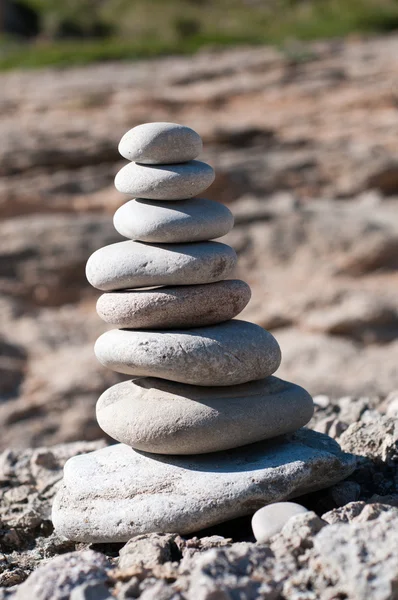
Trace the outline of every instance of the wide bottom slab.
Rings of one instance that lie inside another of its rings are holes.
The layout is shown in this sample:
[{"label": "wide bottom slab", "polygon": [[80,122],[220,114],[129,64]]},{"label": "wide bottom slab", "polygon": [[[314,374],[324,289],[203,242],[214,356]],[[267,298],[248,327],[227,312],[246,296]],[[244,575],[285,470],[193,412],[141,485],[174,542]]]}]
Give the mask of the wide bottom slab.
[{"label": "wide bottom slab", "polygon": [[75,456],[66,462],[64,472],[64,482],[55,499],[52,518],[57,533],[71,540],[89,542],[123,542],[138,534],[153,532],[175,532],[186,534],[241,516],[251,514],[263,505],[296,497],[331,485],[347,477],[355,469],[355,458],[351,455],[343,453],[337,443],[326,435],[303,429],[290,436],[249,445],[233,450],[196,456],[164,456],[140,452],[120,443],[85,455]]}]

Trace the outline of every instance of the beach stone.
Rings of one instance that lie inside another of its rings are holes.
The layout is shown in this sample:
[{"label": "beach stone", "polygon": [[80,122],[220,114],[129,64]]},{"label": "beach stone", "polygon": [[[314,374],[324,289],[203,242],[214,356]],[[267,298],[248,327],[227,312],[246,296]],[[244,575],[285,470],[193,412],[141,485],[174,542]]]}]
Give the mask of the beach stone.
[{"label": "beach stone", "polygon": [[75,541],[92,542],[124,542],[137,535],[150,532],[188,534],[233,518],[251,514],[264,505],[293,498],[334,484],[351,474],[355,467],[355,457],[342,452],[336,442],[327,436],[307,429],[302,429],[293,434],[223,452],[193,456],[164,456],[137,451],[124,444],[117,444],[89,454],[74,457],[65,464],[63,485],[58,492],[54,502],[52,518],[57,534]]},{"label": "beach stone", "polygon": [[121,328],[144,329],[168,329],[211,325],[231,319],[240,313],[249,302],[251,295],[250,287],[245,282],[238,280],[226,280],[218,282],[200,285],[165,287],[148,290],[108,292],[99,297],[97,304],[97,312],[102,319]]},{"label": "beach stone", "polygon": [[186,162],[196,158],[202,152],[202,141],[200,136],[193,130],[189,127],[174,123],[162,122],[156,122],[152,123],[147,123],[134,127],[124,134],[119,144],[118,148],[121,155],[128,160],[138,162],[144,164],[169,164]]},{"label": "beach stone", "polygon": [[237,257],[235,252],[230,246],[217,242],[201,242],[185,244],[152,245],[133,241],[123,241],[103,247],[92,254],[86,265],[86,276],[91,285],[98,289],[105,291],[122,289],[168,285],[183,285],[213,283],[224,279],[230,275],[237,263]]},{"label": "beach stone", "polygon": [[234,219],[230,210],[221,203],[202,198],[195,198],[165,203],[161,201],[147,200],[138,198],[130,201],[121,206],[114,215],[114,227],[122,236],[134,240],[156,243],[171,243],[194,242],[214,239],[226,235],[233,227]]},{"label": "beach stone", "polygon": [[213,168],[206,163],[194,160],[189,162],[170,165],[143,165],[135,163],[130,163],[124,166],[117,174],[115,178],[115,186],[118,191],[140,198],[159,200],[179,200],[193,197],[203,192],[213,183],[215,176]]},{"label": "beach stone", "polygon": [[122,382],[106,390],[98,400],[96,414],[99,425],[109,436],[138,450],[162,454],[197,454],[230,449],[295,431],[309,422],[313,414],[313,402],[311,396],[302,388],[274,377],[268,377],[264,379],[230,387],[200,387],[150,378],[145,378]]},{"label": "beach stone", "polygon": [[218,386],[233,385],[264,378],[274,373],[279,366],[281,358],[280,348],[274,337],[260,326],[240,320],[232,320],[216,325],[192,329],[164,331],[157,330],[153,331],[112,330],[104,333],[97,339],[94,349],[97,358],[105,366],[115,371],[135,376],[154,377],[201,386]]},{"label": "beach stone", "polygon": [[252,528],[256,541],[260,543],[266,543],[272,537],[281,531],[288,521],[293,517],[309,511],[305,507],[299,504],[291,502],[277,502],[263,507],[254,513],[252,520]]}]

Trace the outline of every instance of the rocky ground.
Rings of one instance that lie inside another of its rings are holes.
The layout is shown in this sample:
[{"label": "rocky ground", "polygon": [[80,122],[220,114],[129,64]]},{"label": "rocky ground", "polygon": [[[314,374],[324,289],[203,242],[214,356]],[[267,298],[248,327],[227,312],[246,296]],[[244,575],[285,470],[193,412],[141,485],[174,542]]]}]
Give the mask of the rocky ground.
[{"label": "rocky ground", "polygon": [[[375,599],[398,598],[396,544],[398,493],[397,469],[398,337],[398,105],[396,87],[398,75],[398,35],[374,39],[321,43],[292,49],[288,54],[265,48],[199,54],[193,58],[168,58],[152,61],[62,70],[0,74],[1,139],[0,152],[0,422],[2,426],[0,478],[3,494],[0,508],[0,584],[5,598],[107,598],[109,589],[117,597],[216,599],[220,598]],[[66,457],[95,448],[102,436],[93,413],[98,394],[122,377],[103,369],[94,359],[92,345],[105,328],[95,313],[95,293],[84,280],[84,264],[92,251],[120,238],[111,225],[111,213],[124,201],[113,187],[113,176],[123,163],[115,150],[123,132],[137,123],[159,120],[182,122],[194,127],[205,140],[204,158],[216,168],[217,178],[208,195],[227,203],[236,216],[236,228],[224,239],[239,251],[238,275],[250,283],[254,298],[242,316],[274,331],[284,355],[278,375],[306,386],[316,397],[318,409],[311,427],[337,438],[345,449],[361,457],[351,480],[302,500],[316,514],[302,517],[267,546],[253,544],[248,521],[235,523],[185,541],[175,535],[132,540],[118,562],[118,547],[82,548],[55,538],[49,519],[49,507]],[[41,564],[26,584],[21,583]]]},{"label": "rocky ground", "polygon": [[335,401],[324,395],[315,397],[316,409],[313,426],[318,431],[327,432],[339,442],[344,450],[357,456],[358,468],[347,480],[325,490],[307,495],[299,499],[311,512],[295,517],[268,544],[256,544],[251,534],[250,518],[242,518],[184,538],[176,534],[155,534],[136,536],[126,544],[90,545],[66,542],[54,534],[50,518],[51,503],[62,476],[62,465],[68,457],[100,448],[104,442],[78,442],[28,450],[7,450],[0,456],[0,482],[3,492],[3,501],[0,508],[0,598],[16,600],[99,600],[137,598],[156,600],[215,600],[222,599],[313,600],[352,599],[393,600],[397,598],[398,560],[396,551],[398,540],[398,395],[392,395],[375,409],[375,398],[363,397],[355,400],[345,397]]}]

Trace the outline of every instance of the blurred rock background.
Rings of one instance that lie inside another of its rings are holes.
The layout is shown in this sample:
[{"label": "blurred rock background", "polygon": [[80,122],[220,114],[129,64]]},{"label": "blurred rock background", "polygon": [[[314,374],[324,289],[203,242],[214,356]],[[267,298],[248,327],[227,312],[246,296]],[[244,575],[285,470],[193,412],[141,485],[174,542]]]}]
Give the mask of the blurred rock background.
[{"label": "blurred rock background", "polygon": [[[112,227],[112,214],[126,199],[113,188],[113,177],[124,162],[116,151],[119,139],[128,128],[147,121],[174,121],[189,125],[202,135],[205,149],[202,158],[214,166],[218,177],[207,195],[228,205],[236,216],[236,228],[224,239],[239,252],[238,276],[251,284],[254,298],[242,316],[273,331],[281,345],[284,359],[277,374],[307,387],[315,395],[370,397],[376,406],[398,386],[398,48],[398,3],[392,0],[318,1],[220,1],[127,2],[112,0],[57,3],[46,0],[18,3],[0,0],[1,41],[0,46],[0,270],[0,401],[1,447],[24,447],[103,437],[95,421],[94,404],[103,390],[124,377],[102,368],[93,356],[93,342],[106,327],[95,314],[96,292],[85,282],[84,263],[95,249],[121,239]],[[330,40],[301,41],[338,35]]]}]

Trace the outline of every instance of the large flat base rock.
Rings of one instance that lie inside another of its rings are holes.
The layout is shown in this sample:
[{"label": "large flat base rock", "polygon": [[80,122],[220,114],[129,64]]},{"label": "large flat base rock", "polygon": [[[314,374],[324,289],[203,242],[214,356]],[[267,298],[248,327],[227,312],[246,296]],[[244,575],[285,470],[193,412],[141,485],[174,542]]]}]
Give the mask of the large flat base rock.
[{"label": "large flat base rock", "polygon": [[123,542],[138,534],[153,532],[175,532],[187,534],[233,518],[249,514],[266,504],[292,498],[333,484],[348,476],[355,469],[355,457],[342,452],[336,442],[327,436],[302,428],[293,435],[245,446],[234,450],[196,456],[163,456],[140,452],[120,443],[85,455],[73,457],[65,465],[64,482],[56,497],[53,508],[53,523],[58,534],[75,541],[94,542]]}]

